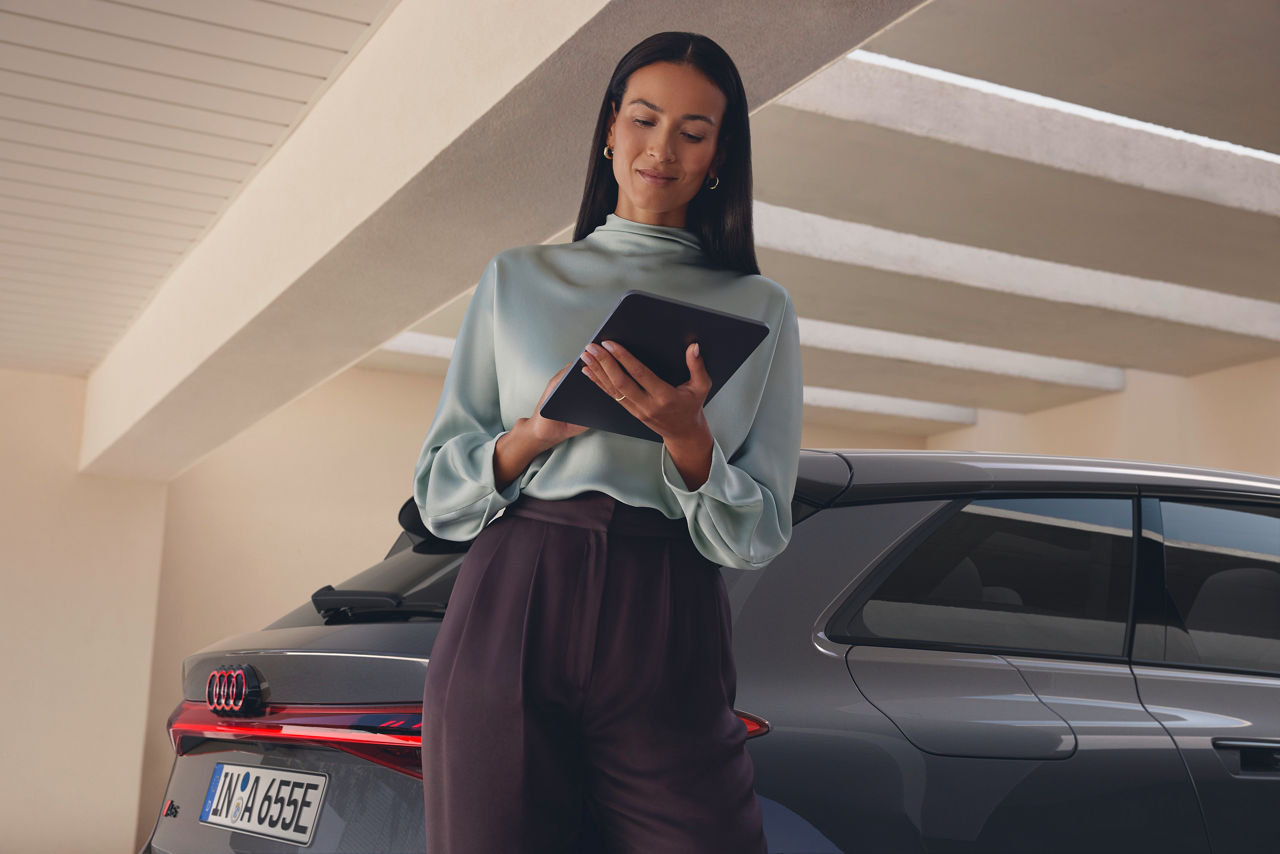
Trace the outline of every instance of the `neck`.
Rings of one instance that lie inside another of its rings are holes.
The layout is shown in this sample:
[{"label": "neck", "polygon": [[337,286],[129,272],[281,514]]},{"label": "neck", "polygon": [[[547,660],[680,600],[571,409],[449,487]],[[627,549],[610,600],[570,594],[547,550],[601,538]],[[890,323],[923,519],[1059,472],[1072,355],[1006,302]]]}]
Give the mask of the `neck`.
[{"label": "neck", "polygon": [[638,208],[621,196],[614,212],[619,217],[636,222],[652,225],[686,228],[686,217],[687,205],[683,205],[676,209],[665,211],[655,211]]}]

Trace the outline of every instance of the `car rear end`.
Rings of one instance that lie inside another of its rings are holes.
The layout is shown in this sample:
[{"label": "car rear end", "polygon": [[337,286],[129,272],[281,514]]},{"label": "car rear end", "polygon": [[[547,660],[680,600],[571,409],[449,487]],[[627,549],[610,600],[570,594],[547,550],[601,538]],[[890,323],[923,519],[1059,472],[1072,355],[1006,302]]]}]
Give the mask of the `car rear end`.
[{"label": "car rear end", "polygon": [[[385,561],[334,588],[321,589],[309,602],[262,631],[229,638],[187,657],[183,667],[183,697],[167,721],[176,760],[144,854],[186,854],[190,852],[278,852],[302,849],[317,852],[424,852],[425,842],[421,753],[422,697],[428,659],[466,544],[414,538],[401,541]],[[768,723],[740,711],[750,738],[768,731]],[[581,838],[596,839],[594,825]]]},{"label": "car rear end", "polygon": [[[328,591],[328,607],[319,609],[310,601],[261,631],[229,638],[188,657],[183,664],[183,697],[167,721],[176,760],[145,852],[275,852],[302,849],[319,852],[423,852],[426,848],[420,758],[421,702],[428,656],[466,544],[403,537],[385,561]],[[375,592],[386,597],[381,606],[359,591]],[[356,605],[338,607],[346,596]]]}]

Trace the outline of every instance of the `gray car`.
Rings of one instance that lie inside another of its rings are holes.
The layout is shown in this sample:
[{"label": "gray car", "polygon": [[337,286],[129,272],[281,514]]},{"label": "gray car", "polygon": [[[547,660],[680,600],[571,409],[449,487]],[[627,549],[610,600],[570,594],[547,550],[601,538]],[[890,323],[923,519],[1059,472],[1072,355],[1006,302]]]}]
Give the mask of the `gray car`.
[{"label": "gray car", "polygon": [[[747,730],[770,852],[1257,852],[1278,850],[1273,820],[1280,803],[1280,480],[1239,473],[1120,461],[970,453],[805,450],[801,456],[791,545],[763,571],[722,568],[732,604],[738,711]],[[383,561],[307,602],[261,631],[226,639],[185,659],[182,701],[169,721],[176,762],[146,852],[424,852],[425,846],[418,741],[424,673],[466,544],[439,540],[426,532],[411,501],[401,508],[402,534]],[[588,810],[578,851],[605,851]]]}]

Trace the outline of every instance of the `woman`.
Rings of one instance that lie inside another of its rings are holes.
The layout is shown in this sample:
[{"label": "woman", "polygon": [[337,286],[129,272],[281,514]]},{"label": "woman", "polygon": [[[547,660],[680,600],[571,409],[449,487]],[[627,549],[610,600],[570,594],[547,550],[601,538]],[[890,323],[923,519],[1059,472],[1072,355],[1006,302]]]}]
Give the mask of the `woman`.
[{"label": "woman", "polygon": [[[431,655],[425,685],[422,756],[429,854],[606,850],[612,852],[765,852],[766,846],[743,724],[732,711],[736,685],[729,607],[719,565],[761,569],[788,545],[800,442],[802,391],[797,319],[788,293],[757,270],[752,236],[749,128],[744,89],[730,57],[709,38],[689,33],[659,33],[638,44],[618,63],[603,99],[574,242],[504,249],[489,262],[468,307],[434,418],[416,467],[414,493],[426,527],[441,538],[474,541],[463,562]],[[664,439],[659,443],[542,418],[537,411],[622,292],[633,287],[766,321],[770,334],[704,410],[709,383],[696,344],[686,354],[691,379],[676,387],[659,380],[621,346],[587,348],[585,374]]]}]

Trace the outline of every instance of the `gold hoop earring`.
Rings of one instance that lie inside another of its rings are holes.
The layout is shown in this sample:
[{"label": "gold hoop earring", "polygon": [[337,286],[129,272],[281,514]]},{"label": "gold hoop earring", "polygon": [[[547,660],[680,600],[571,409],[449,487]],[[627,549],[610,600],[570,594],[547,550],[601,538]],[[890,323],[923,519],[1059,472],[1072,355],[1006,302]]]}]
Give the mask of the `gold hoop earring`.
[{"label": "gold hoop earring", "polygon": [[708,190],[713,190],[718,187],[720,182],[718,176],[714,176],[712,183],[706,185]]},{"label": "gold hoop earring", "polygon": [[611,160],[613,157],[613,147],[609,145],[606,145],[603,150],[604,157]]}]

